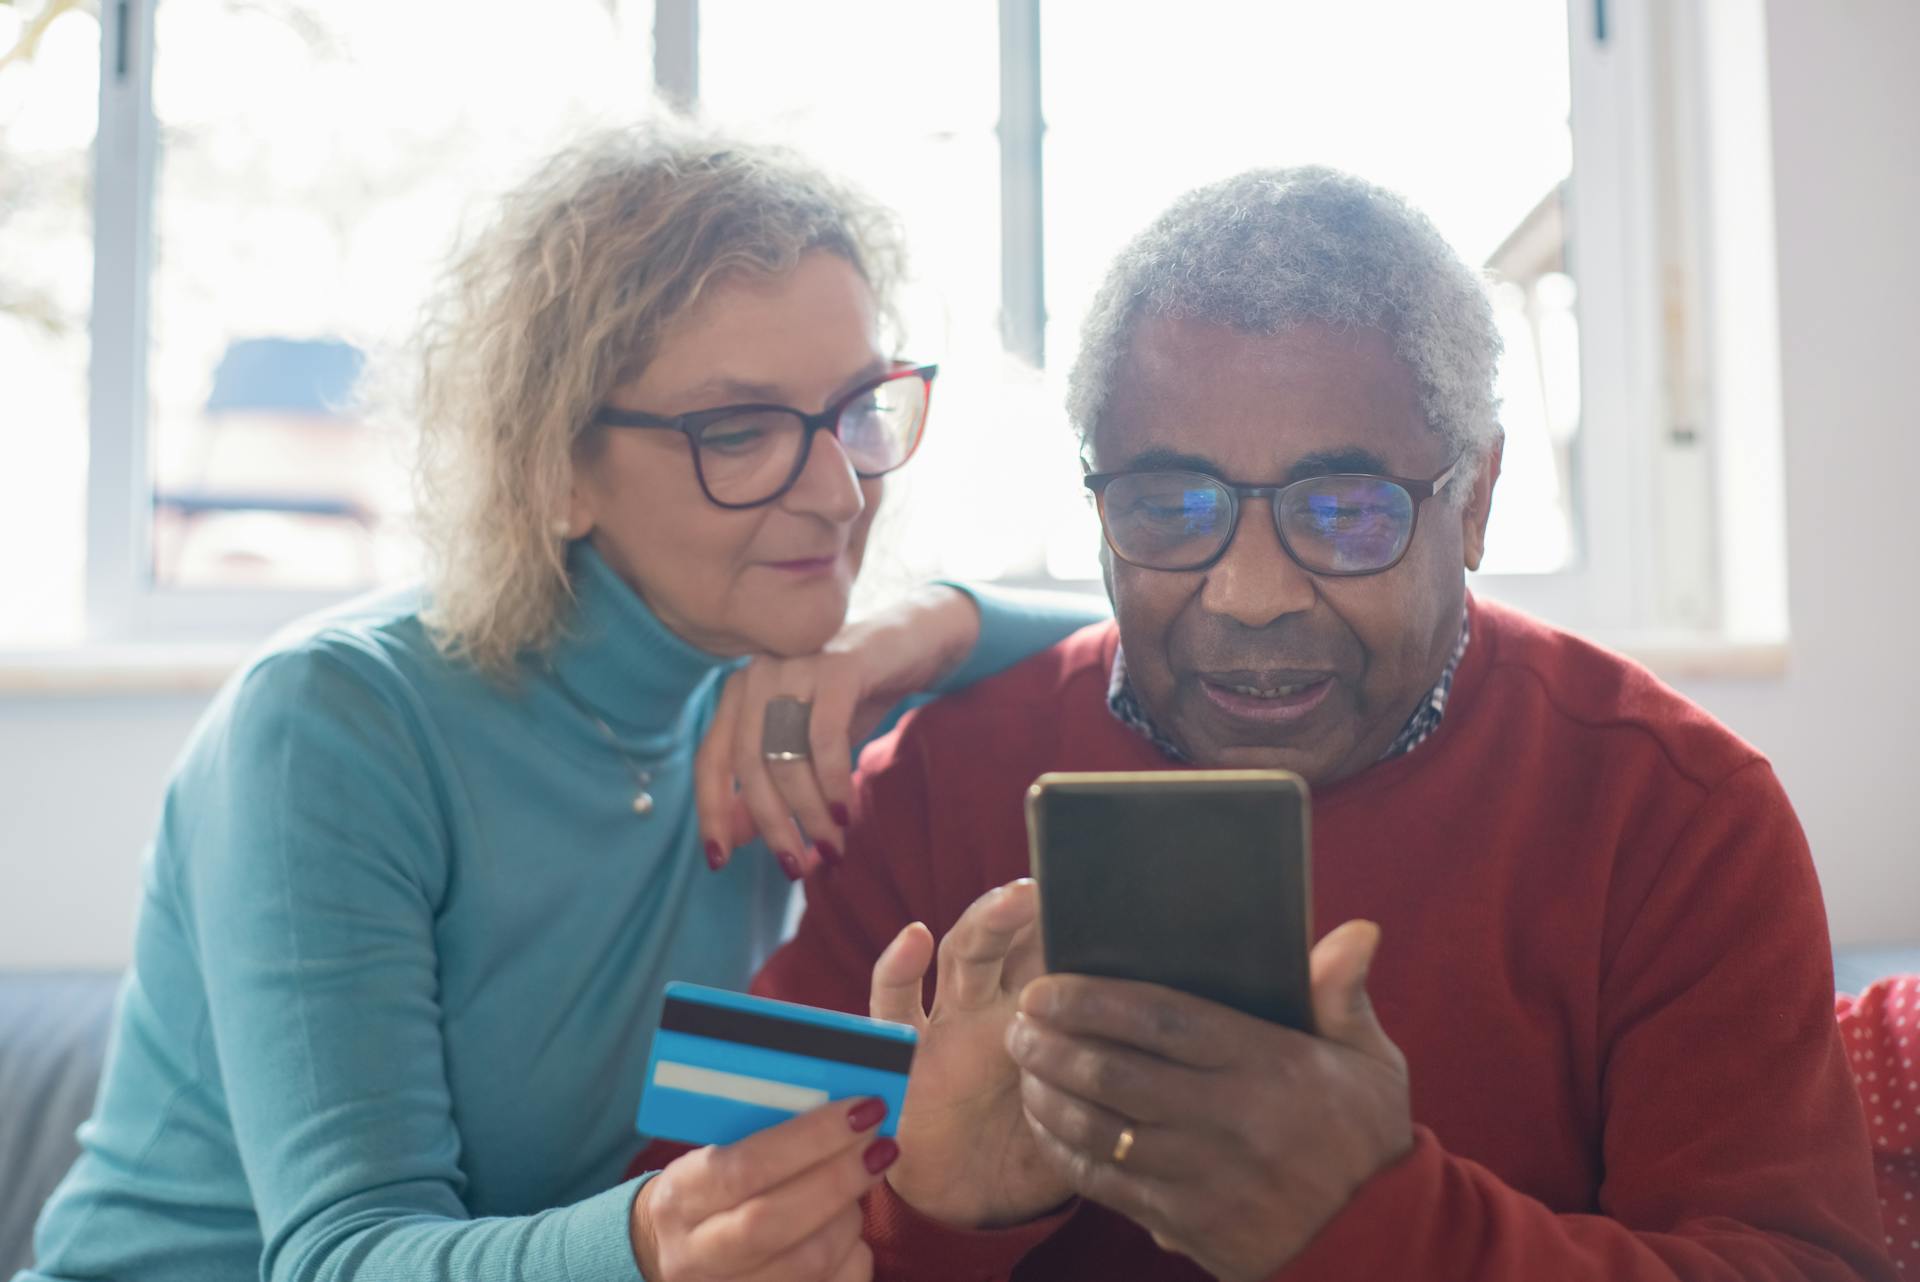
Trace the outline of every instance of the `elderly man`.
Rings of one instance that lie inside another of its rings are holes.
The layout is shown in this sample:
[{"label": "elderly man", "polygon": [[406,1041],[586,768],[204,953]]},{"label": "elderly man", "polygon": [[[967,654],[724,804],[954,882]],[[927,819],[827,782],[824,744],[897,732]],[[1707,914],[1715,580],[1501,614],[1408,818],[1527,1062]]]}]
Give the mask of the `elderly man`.
[{"label": "elderly man", "polygon": [[[1071,390],[1105,532],[1114,620],[911,718],[866,754],[846,866],[811,884],[802,928],[760,976],[761,991],[913,1021],[924,1030],[895,1167],[867,1205],[867,1233],[883,1278],[1635,1280],[1888,1278],[1862,1115],[1835,1027],[1824,911],[1803,835],[1767,761],[1634,664],[1465,592],[1463,569],[1477,567],[1502,449],[1492,389],[1498,341],[1478,282],[1423,217],[1380,189],[1326,170],[1256,171],[1184,197],[1121,254],[1093,310]],[[1315,919],[1343,923],[1313,949],[1315,1038],[1156,986],[1039,973],[1020,799],[1042,771],[1164,768],[1287,767],[1314,786]],[[921,998],[941,936],[930,1016]]]}]

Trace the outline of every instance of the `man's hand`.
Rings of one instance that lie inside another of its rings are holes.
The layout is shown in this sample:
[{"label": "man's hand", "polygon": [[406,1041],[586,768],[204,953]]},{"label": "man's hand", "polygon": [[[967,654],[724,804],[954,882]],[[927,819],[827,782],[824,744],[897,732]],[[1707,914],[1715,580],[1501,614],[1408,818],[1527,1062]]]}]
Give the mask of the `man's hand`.
[{"label": "man's hand", "polygon": [[1019,1073],[1007,1054],[1005,1038],[1021,988],[1041,973],[1035,884],[1026,878],[988,892],[971,906],[939,945],[937,996],[930,1016],[923,1009],[922,980],[935,951],[931,934],[920,922],[903,929],[875,964],[870,1009],[875,1017],[914,1025],[921,1035],[899,1124],[900,1160],[887,1176],[897,1195],[928,1217],[962,1227],[1002,1226],[1030,1220],[1068,1200],[1074,1191],[1058,1167],[1044,1157],[1022,1115]]},{"label": "man's hand", "polygon": [[[1162,1247],[1188,1256],[1225,1282],[1268,1277],[1301,1251],[1369,1178],[1410,1151],[1412,1136],[1405,1060],[1375,1020],[1364,982],[1380,933],[1371,923],[1349,922],[1325,937],[1312,953],[1313,1010],[1321,1035],[1312,1037],[1161,986],[1072,975],[1046,975],[1027,985],[1006,1040],[1021,1070],[1020,1093],[1030,1130],[1073,1188],[1141,1223]],[[1133,1134],[1120,1161],[1122,1131]]]}]

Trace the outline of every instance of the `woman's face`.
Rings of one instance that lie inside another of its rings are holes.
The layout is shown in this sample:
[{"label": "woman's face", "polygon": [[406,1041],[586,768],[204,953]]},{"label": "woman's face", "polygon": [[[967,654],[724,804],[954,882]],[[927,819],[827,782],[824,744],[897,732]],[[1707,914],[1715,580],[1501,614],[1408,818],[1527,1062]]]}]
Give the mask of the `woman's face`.
[{"label": "woman's face", "polygon": [[[859,479],[832,433],[816,432],[803,472],[777,501],[744,510],[721,509],[703,494],[688,436],[675,431],[604,428],[576,456],[569,533],[589,537],[600,554],[675,634],[711,654],[806,654],[818,649],[841,628],[884,482]],[[784,275],[745,274],[725,279],[663,339],[642,375],[614,389],[609,405],[665,417],[734,404],[777,404],[814,414],[889,367],[877,345],[877,304],[857,269],[835,253],[816,249]]]}]

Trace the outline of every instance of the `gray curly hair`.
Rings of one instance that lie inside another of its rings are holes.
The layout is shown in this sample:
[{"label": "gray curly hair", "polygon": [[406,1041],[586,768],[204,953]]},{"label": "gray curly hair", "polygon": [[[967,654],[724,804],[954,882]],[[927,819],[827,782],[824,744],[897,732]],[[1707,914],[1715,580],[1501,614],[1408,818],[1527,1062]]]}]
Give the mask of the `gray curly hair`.
[{"label": "gray curly hair", "polygon": [[[1271,334],[1305,321],[1382,330],[1415,374],[1427,422],[1460,452],[1481,460],[1500,438],[1493,378],[1502,345],[1483,283],[1424,215],[1390,191],[1327,167],[1255,169],[1186,193],[1129,243],[1113,263],[1084,320],[1081,349],[1069,376],[1068,415],[1084,442],[1106,411],[1113,379],[1141,317],[1158,316],[1218,323],[1246,333]],[[1450,498],[1470,490],[1474,468],[1465,468],[1449,483]]]},{"label": "gray curly hair", "polygon": [[846,258],[871,284],[883,320],[899,330],[893,296],[904,262],[893,216],[788,152],[721,136],[681,123],[657,122],[596,135],[555,157],[506,198],[498,216],[456,259],[421,331],[413,409],[420,437],[416,471],[420,520],[429,555],[427,621],[442,649],[496,677],[509,678],[520,655],[548,646],[564,628],[571,599],[564,545],[552,525],[566,510],[577,446],[591,447],[591,417],[613,388],[641,373],[663,336],[721,280],[738,272],[786,272],[809,250],[824,249]]}]

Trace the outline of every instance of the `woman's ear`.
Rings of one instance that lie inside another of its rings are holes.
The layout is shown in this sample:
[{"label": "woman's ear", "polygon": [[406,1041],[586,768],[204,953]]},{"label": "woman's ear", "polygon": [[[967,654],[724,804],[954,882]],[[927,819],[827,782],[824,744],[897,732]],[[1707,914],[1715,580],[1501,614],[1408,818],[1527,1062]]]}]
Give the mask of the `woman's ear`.
[{"label": "woman's ear", "polygon": [[589,535],[596,524],[592,501],[585,482],[576,468],[569,490],[565,511],[553,518],[552,531],[555,536],[571,542]]},{"label": "woman's ear", "polygon": [[1464,562],[1466,570],[1477,571],[1483,559],[1486,529],[1490,512],[1492,494],[1500,472],[1504,445],[1504,431],[1496,436],[1474,480],[1473,486],[1462,509]]}]

